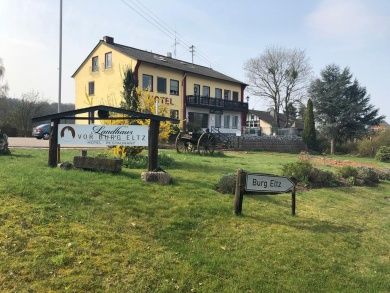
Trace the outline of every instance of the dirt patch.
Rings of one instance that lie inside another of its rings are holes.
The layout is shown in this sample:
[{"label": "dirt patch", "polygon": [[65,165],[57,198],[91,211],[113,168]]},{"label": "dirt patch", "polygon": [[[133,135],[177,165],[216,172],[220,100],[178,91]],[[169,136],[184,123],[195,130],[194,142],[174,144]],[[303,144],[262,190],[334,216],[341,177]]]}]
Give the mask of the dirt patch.
[{"label": "dirt patch", "polygon": [[307,154],[300,154],[299,158],[302,160],[307,160],[311,162],[316,165],[328,166],[333,167],[341,167],[345,166],[360,167],[367,167],[376,169],[379,167],[375,164],[371,163],[355,162],[356,161],[343,160],[338,160],[325,157],[312,156]]}]

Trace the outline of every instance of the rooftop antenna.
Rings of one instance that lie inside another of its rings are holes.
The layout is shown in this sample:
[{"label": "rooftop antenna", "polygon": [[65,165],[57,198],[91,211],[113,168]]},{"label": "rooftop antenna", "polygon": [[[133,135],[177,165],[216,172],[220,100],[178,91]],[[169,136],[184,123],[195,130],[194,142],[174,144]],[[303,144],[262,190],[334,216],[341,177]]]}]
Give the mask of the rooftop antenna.
[{"label": "rooftop antenna", "polygon": [[195,47],[196,46],[192,45],[189,47],[192,57],[192,63],[194,63],[194,59]]}]

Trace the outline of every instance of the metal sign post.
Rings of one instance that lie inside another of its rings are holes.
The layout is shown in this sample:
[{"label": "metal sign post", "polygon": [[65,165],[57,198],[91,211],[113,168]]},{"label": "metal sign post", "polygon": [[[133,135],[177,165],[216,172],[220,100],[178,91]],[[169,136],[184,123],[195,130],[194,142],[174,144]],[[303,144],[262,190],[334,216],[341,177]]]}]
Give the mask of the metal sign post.
[{"label": "metal sign post", "polygon": [[237,170],[237,176],[235,193],[234,202],[234,213],[237,215],[241,215],[242,211],[242,207],[243,197],[244,193],[248,192],[253,193],[268,193],[275,194],[286,193],[291,192],[291,201],[292,199],[291,207],[292,215],[295,216],[296,212],[296,190],[294,181],[291,179],[286,177],[260,173],[248,173],[241,169]]}]

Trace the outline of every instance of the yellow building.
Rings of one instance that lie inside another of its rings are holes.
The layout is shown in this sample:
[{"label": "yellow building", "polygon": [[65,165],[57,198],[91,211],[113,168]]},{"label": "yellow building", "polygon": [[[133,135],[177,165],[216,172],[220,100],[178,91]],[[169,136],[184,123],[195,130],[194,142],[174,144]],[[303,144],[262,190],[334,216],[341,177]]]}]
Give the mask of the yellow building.
[{"label": "yellow building", "polygon": [[137,84],[145,90],[150,90],[159,104],[165,104],[169,110],[171,117],[177,118],[190,125],[212,130],[216,129],[225,133],[235,133],[239,136],[245,123],[248,104],[244,102],[244,91],[246,84],[207,67],[172,58],[171,53],[166,56],[115,43],[112,37],[105,36],[95,47],[72,76],[75,80],[76,96],[76,109],[101,104],[113,106],[119,106],[122,100],[122,95],[124,72],[130,67],[134,73]]}]

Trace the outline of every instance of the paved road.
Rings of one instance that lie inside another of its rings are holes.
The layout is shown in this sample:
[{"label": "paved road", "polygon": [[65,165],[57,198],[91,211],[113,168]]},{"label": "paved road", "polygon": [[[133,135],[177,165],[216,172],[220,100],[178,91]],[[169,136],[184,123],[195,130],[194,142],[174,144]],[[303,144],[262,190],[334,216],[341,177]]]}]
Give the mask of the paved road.
[{"label": "paved road", "polygon": [[9,137],[8,139],[9,147],[14,148],[48,148],[49,146],[49,141],[47,140],[33,138],[15,137]]},{"label": "paved road", "polygon": [[[14,137],[9,137],[8,140],[10,149],[11,148],[48,148],[49,146],[49,140],[38,139],[34,138]],[[93,147],[89,146],[89,147],[73,145],[68,147],[66,146],[61,148],[69,148],[73,149],[86,148],[102,148],[101,146]]]}]

